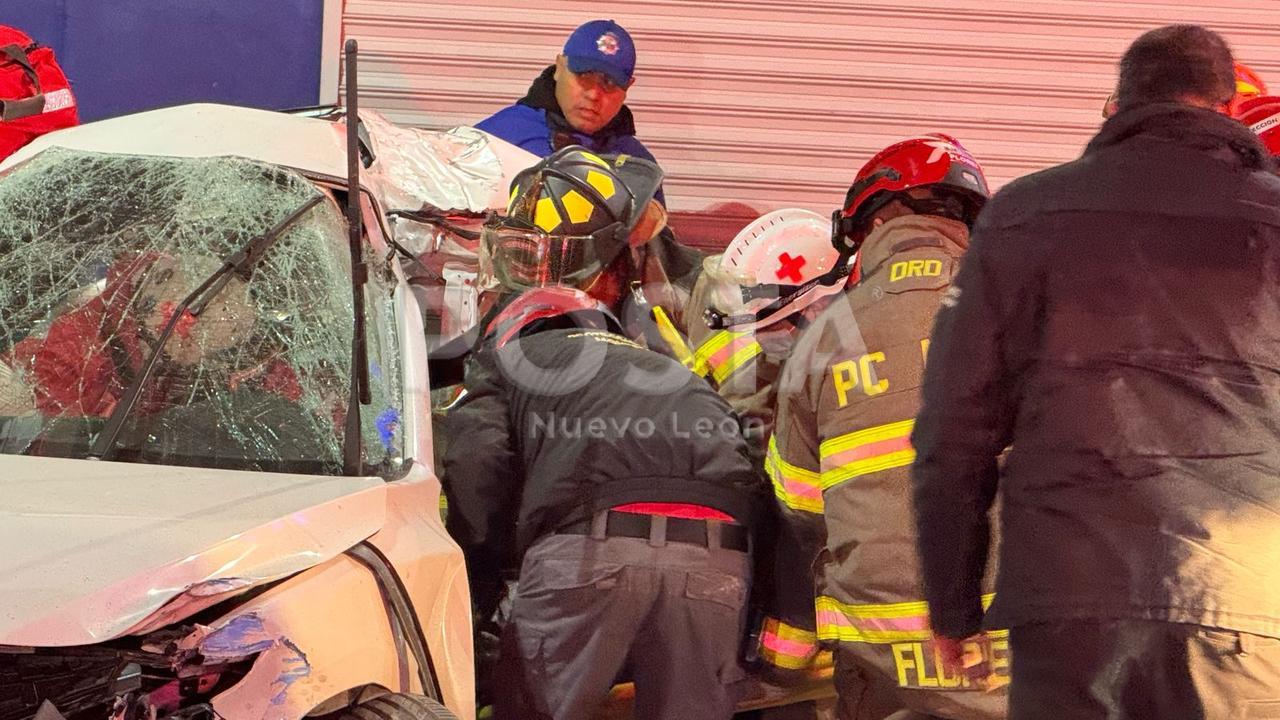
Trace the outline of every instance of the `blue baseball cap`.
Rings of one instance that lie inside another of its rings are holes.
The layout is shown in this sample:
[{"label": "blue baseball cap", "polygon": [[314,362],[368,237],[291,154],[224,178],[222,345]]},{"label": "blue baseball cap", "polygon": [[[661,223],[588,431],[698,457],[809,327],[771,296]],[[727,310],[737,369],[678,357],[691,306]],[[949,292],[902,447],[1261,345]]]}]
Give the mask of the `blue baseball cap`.
[{"label": "blue baseball cap", "polygon": [[593,20],[579,26],[568,38],[563,49],[569,70],[575,73],[600,72],[609,77],[614,83],[623,88],[629,85],[633,76],[636,60],[635,47],[632,39],[625,29],[612,20]]}]

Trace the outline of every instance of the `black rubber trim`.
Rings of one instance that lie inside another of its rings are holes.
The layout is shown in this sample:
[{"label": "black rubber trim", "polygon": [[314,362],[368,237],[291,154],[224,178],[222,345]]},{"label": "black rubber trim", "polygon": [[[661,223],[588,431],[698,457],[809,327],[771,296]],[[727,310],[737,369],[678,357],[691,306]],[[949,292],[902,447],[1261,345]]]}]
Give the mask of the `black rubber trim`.
[{"label": "black rubber trim", "polygon": [[391,563],[378,548],[366,540],[347,550],[346,554],[369,569],[378,583],[389,613],[393,613],[392,624],[398,621],[416,661],[424,694],[433,700],[442,701],[436,670],[428,650],[424,632],[407,591]]}]

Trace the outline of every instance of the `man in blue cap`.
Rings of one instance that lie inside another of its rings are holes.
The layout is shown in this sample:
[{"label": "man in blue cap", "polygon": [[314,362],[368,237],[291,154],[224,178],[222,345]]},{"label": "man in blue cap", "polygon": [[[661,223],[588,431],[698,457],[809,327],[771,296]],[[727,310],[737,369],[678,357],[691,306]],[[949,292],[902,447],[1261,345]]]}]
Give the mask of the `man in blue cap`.
[{"label": "man in blue cap", "polygon": [[650,160],[655,158],[636,137],[632,112],[624,105],[627,91],[633,83],[636,55],[634,42],[626,30],[612,20],[593,20],[581,25],[570,35],[554,65],[547,67],[534,82],[524,98],[479,123],[475,126],[544,158],[567,145],[580,145],[600,154],[626,154]]}]

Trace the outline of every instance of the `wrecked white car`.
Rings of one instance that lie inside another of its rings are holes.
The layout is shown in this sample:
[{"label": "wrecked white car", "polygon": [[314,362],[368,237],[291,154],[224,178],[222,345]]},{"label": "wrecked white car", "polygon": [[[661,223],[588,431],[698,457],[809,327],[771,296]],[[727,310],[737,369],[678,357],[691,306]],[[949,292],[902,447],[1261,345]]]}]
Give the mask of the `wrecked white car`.
[{"label": "wrecked white car", "polygon": [[197,104],[104,121],[42,137],[0,167],[0,548],[0,720],[109,718],[434,718],[475,717],[471,612],[462,555],[445,532],[438,513],[440,485],[433,471],[426,351],[421,311],[395,255],[389,200],[447,213],[454,201],[473,214],[503,200],[509,175],[496,155],[510,151],[477,131],[435,138],[454,152],[422,151],[440,160],[437,184],[420,192],[396,179],[395,166],[420,138],[365,139],[356,272],[343,205],[347,200],[342,123],[238,108]]}]

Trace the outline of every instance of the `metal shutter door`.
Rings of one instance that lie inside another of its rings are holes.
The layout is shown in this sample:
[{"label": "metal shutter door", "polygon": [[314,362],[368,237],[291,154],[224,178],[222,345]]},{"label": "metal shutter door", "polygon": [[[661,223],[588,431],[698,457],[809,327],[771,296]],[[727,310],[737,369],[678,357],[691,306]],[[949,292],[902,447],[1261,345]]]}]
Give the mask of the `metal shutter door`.
[{"label": "metal shutter door", "polygon": [[613,17],[631,32],[638,46],[637,82],[628,97],[640,135],[668,172],[667,197],[673,211],[705,210],[721,203],[744,203],[757,212],[793,205],[828,212],[839,204],[856,169],[874,152],[905,135],[937,130],[955,135],[983,162],[992,185],[1076,157],[1100,124],[1100,107],[1114,83],[1116,62],[1126,46],[1145,30],[1175,22],[1197,22],[1225,33],[1236,54],[1280,90],[1280,0],[1126,2],[1122,0],[936,0],[855,2],[696,0],[603,3],[567,0],[531,0],[516,6],[485,0],[465,4],[438,1],[346,0],[344,34],[361,40],[363,102],[402,123],[437,128],[473,123],[522,96],[533,78],[554,58],[569,30],[588,18]]}]

